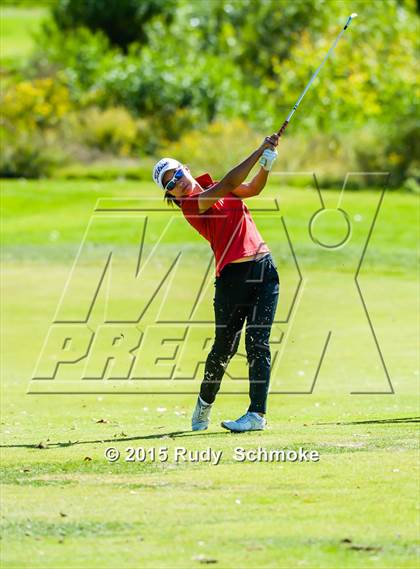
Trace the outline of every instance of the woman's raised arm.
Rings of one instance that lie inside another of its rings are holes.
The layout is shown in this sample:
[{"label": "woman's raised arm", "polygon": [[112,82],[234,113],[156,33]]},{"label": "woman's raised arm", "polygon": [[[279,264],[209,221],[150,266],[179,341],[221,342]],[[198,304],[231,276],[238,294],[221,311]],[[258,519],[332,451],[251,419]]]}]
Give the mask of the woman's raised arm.
[{"label": "woman's raised arm", "polygon": [[236,188],[241,185],[266,148],[272,148],[278,145],[278,134],[274,134],[269,137],[266,137],[260,146],[242,162],[230,171],[213,187],[200,193],[198,200],[199,213],[203,213],[218,201]]}]

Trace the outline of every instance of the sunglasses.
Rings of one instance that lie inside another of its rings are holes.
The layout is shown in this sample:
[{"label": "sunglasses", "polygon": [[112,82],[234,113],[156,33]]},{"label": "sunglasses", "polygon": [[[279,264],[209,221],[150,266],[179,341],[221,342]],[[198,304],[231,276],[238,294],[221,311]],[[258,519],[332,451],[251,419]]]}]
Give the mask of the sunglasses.
[{"label": "sunglasses", "polygon": [[175,172],[173,176],[168,182],[165,186],[164,189],[166,191],[174,189],[178,181],[182,178],[184,174],[182,166],[175,171]]}]

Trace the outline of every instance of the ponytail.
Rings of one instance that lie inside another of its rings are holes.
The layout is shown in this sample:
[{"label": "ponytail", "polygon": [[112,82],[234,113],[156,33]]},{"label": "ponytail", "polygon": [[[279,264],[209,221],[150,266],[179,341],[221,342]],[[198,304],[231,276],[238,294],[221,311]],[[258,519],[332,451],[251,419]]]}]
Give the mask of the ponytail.
[{"label": "ponytail", "polygon": [[173,208],[174,206],[174,202],[180,209],[181,207],[181,205],[179,201],[172,195],[167,191],[166,191],[164,196],[164,200],[169,207],[169,205]]}]

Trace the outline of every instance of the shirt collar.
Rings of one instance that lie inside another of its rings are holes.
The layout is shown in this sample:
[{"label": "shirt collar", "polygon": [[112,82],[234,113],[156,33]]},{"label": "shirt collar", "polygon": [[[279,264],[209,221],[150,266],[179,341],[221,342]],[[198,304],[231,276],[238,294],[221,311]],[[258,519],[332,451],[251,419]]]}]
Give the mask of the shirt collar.
[{"label": "shirt collar", "polygon": [[209,187],[215,183],[210,174],[206,173],[202,174],[194,179],[199,183],[201,187],[205,189]]}]

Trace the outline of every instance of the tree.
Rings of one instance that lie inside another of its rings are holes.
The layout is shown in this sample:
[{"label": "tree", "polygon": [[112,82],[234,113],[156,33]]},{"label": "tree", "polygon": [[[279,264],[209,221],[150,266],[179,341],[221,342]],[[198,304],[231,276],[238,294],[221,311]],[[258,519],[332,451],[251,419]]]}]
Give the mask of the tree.
[{"label": "tree", "polygon": [[135,42],[142,44],[147,43],[147,26],[150,21],[157,16],[162,17],[166,24],[170,23],[177,0],[59,0],[52,10],[52,14],[59,28],[67,30],[82,26],[94,31],[102,31],[109,39],[111,44],[119,46],[125,50],[130,43]]}]

